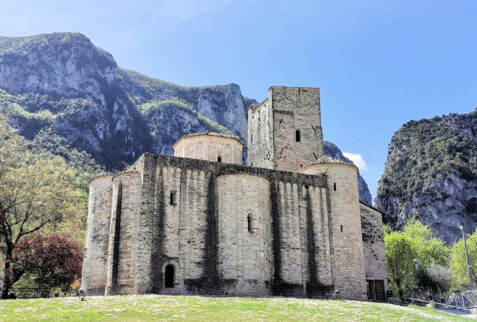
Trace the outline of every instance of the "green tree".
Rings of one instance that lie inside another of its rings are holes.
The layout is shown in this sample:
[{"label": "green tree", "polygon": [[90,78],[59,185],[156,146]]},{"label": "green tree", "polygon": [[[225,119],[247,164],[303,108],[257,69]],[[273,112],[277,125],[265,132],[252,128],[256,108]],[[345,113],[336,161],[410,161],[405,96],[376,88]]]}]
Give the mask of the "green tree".
[{"label": "green tree", "polygon": [[[456,243],[455,243],[452,249],[452,258],[451,267],[453,272],[454,282],[453,280],[454,287],[459,289],[463,288],[467,289],[469,285],[469,279],[466,260],[463,239],[461,239]],[[474,283],[477,281],[477,232],[475,232],[466,236],[466,241],[471,269],[471,272]]]},{"label": "green tree", "polygon": [[399,295],[402,299],[404,290],[412,287],[414,283],[414,272],[415,270],[413,262],[417,255],[414,243],[412,239],[401,232],[394,231],[384,235],[385,245],[386,259],[388,270],[388,277],[390,281],[397,290]]},{"label": "green tree", "polygon": [[437,264],[448,268],[450,255],[450,250],[442,239],[438,238],[433,238],[431,229],[417,220],[413,221],[409,220],[403,230],[404,235],[408,236],[413,242],[417,256],[419,267],[428,267],[432,264]]},{"label": "green tree", "polygon": [[432,232],[429,227],[416,220],[417,221],[408,221],[402,232],[398,231],[393,231],[386,225],[383,230],[385,237],[386,260],[388,268],[388,276],[390,283],[390,288],[397,290],[401,298],[404,290],[413,288],[416,286],[428,287],[429,283],[422,283],[416,280],[416,270],[414,260],[416,259],[421,271],[426,273],[426,280],[431,280],[434,287],[438,282],[442,284],[441,290],[446,290],[442,287],[448,284],[446,280],[441,278],[443,272],[449,265],[450,250],[441,239],[432,237]]},{"label": "green tree", "polygon": [[85,193],[76,187],[73,183],[77,173],[67,166],[64,159],[46,153],[34,154],[30,152],[32,148],[30,144],[17,136],[14,130],[9,127],[2,118],[0,129],[0,234],[2,242],[1,249],[4,260],[4,269],[2,297],[7,299],[9,290],[12,286],[21,276],[20,271],[15,269],[15,264],[13,256],[15,247],[22,238],[31,234],[37,234],[40,230],[53,229],[68,217],[73,217],[82,212],[83,217],[86,202]]}]

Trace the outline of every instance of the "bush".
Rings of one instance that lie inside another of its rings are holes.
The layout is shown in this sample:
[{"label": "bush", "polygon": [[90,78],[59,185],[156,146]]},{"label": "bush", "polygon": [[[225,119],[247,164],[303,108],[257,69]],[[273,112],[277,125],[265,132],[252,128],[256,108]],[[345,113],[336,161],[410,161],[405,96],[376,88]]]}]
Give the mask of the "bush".
[{"label": "bush", "polygon": [[47,237],[37,236],[30,236],[21,240],[17,245],[14,252],[14,264],[16,268],[33,277],[35,284],[41,288],[55,288],[59,287],[64,292],[68,291],[81,274],[82,260],[81,247],[76,243],[64,237],[58,236]]},{"label": "bush", "polygon": [[423,290],[429,290],[436,293],[440,291],[440,292],[444,293],[450,290],[452,282],[452,273],[450,269],[441,265],[433,264],[428,267],[419,267],[416,273],[416,283],[419,288]]}]

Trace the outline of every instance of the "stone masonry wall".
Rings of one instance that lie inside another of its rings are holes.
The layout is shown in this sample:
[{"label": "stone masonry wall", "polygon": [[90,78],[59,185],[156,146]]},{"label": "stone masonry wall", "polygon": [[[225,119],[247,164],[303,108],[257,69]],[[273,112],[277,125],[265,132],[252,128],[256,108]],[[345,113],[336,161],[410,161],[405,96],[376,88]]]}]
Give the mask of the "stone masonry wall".
[{"label": "stone masonry wall", "polygon": [[89,193],[89,199],[87,225],[88,228],[86,237],[84,258],[82,276],[82,287],[87,294],[96,295],[104,295],[106,284],[106,273],[109,238],[111,208],[112,180],[112,175],[108,175],[94,178],[90,184]]},{"label": "stone masonry wall", "polygon": [[[356,179],[356,169],[329,172],[328,178],[318,173],[310,175],[184,158],[145,154],[130,169],[142,169],[140,174],[134,171],[115,176],[112,183],[111,216],[110,220],[106,294],[150,293],[169,294],[285,295],[302,296],[331,296],[335,289],[339,289],[345,297],[362,299],[366,291],[361,238],[355,240],[361,233],[358,200],[354,200],[352,178]],[[164,288],[165,265],[173,265],[175,272],[174,288]],[[343,194],[334,196],[328,180],[334,180],[344,189]],[[341,205],[339,200],[352,198],[342,203],[356,203],[356,208]],[[249,214],[252,227],[249,232]],[[347,183],[351,186],[350,191],[346,190]],[[174,203],[171,194],[175,196]]]},{"label": "stone masonry wall", "polygon": [[304,173],[315,174],[326,173],[328,184],[328,196],[325,192],[322,197],[330,199],[330,207],[328,210],[330,213],[329,229],[331,238],[330,252],[334,285],[335,289],[340,291],[340,295],[346,298],[366,300],[366,293],[367,287],[365,278],[365,274],[362,236],[361,229],[361,220],[359,204],[357,177],[357,168],[351,165],[339,164],[317,164],[309,166],[304,169]]},{"label": "stone masonry wall", "polygon": [[[363,246],[361,235],[361,221],[359,209],[359,201],[357,179],[357,171],[356,167],[344,165],[330,167],[327,172],[329,190],[330,190],[333,243],[333,267],[335,282],[335,287],[340,290],[342,295],[345,297],[363,300],[367,298],[366,292],[367,288],[364,276],[365,276]],[[336,182],[336,190],[333,188]]]},{"label": "stone masonry wall", "polygon": [[149,158],[145,158],[144,154],[130,167],[129,171],[139,171],[141,184],[140,193],[140,204],[138,214],[135,241],[135,272],[134,281],[137,294],[150,293],[153,291],[151,287],[152,276],[151,271],[151,259],[154,255],[152,246],[156,241],[154,238],[158,230],[157,222],[153,220],[158,212],[158,209],[162,207],[162,203],[160,202],[163,198],[156,193],[159,180],[158,179],[159,175],[158,171],[144,171],[144,167],[148,169],[155,167],[154,160]]},{"label": "stone masonry wall", "polygon": [[[317,192],[327,183],[322,176],[311,176],[197,160],[146,154],[143,160],[143,178],[150,178],[153,172],[159,182],[148,188],[144,186],[142,191],[155,191],[142,197],[155,198],[151,200],[143,200],[143,205],[148,205],[154,227],[158,227],[151,241],[152,246],[144,245],[145,250],[151,248],[151,287],[144,287],[155,293],[165,293],[178,292],[184,294],[258,294],[263,295],[278,294],[290,284],[298,285],[300,292],[296,295],[305,296],[308,271],[308,262],[303,262],[309,248],[306,244],[306,232],[306,222],[297,212],[300,199],[297,187],[315,187]],[[265,260],[271,254],[270,264],[260,262],[252,256],[249,260],[250,266],[259,263],[259,269],[245,269],[246,261],[240,260],[240,238],[230,237],[237,250],[236,259],[226,256],[230,262],[243,263],[242,267],[237,263],[236,278],[232,278],[233,270],[225,274],[223,269],[225,249],[221,245],[226,232],[232,236],[239,236],[244,233],[244,225],[248,222],[234,225],[232,220],[220,221],[234,207],[221,210],[223,197],[229,200],[231,194],[238,193],[238,188],[244,190],[243,204],[237,205],[236,209],[244,210],[247,206],[252,210],[256,197],[256,205],[266,209],[267,200],[275,200],[282,205],[273,207],[280,212],[274,214],[271,203],[269,213],[256,217],[258,227],[263,227],[264,236],[244,245],[245,237],[241,240],[243,248],[250,254],[254,254],[262,260],[262,252]],[[165,262],[174,262],[181,277],[177,277],[175,290],[163,288]],[[276,237],[267,237],[267,217],[272,218],[281,223]],[[266,193],[268,188],[261,183],[256,187],[254,182],[265,182],[269,181],[277,188],[274,192]],[[176,191],[178,204],[174,206],[168,205],[171,191]],[[267,265],[272,266],[269,273],[269,287],[267,292],[267,279],[265,273]],[[226,178],[235,177],[234,184],[227,183]],[[276,264],[277,258],[281,263],[292,263],[292,266]],[[158,211],[154,211],[153,204],[159,204]],[[287,229],[295,227],[292,235]],[[247,181],[243,178],[255,178],[259,179]],[[322,199],[313,201],[317,206]],[[278,266],[280,273],[274,274]],[[262,192],[256,195],[255,190]],[[145,273],[145,280],[149,279]]]},{"label": "stone masonry wall", "polygon": [[305,184],[299,180],[295,182],[274,182],[271,195],[272,203],[273,228],[274,266],[274,285],[273,294],[285,296],[301,296],[314,297],[331,296],[334,289],[332,277],[332,266],[330,252],[330,235],[328,230],[329,214],[326,210],[329,202],[326,198],[322,198],[322,192],[326,193],[326,186],[313,186]]},{"label": "stone masonry wall", "polygon": [[137,172],[125,172],[113,177],[112,184],[112,194],[110,230],[108,255],[107,274],[107,281],[105,294],[131,294],[137,292],[135,280],[136,247],[138,230],[139,211],[141,200],[141,185],[140,174]]},{"label": "stone masonry wall", "polygon": [[387,280],[387,270],[385,254],[383,231],[382,214],[373,208],[360,202],[360,208],[364,254],[365,271],[367,280],[384,280],[385,290],[387,290],[388,281]]},{"label": "stone masonry wall", "polygon": [[300,230],[299,201],[298,188],[297,183],[283,182],[277,182],[278,194],[278,222],[280,229],[280,239],[281,267],[280,272],[282,281],[289,284],[299,285],[301,289],[304,284],[303,278],[301,270],[303,264],[302,259],[302,252],[301,241],[302,237]]},{"label": "stone masonry wall", "polygon": [[219,156],[221,158],[221,162],[237,164],[242,164],[242,153],[243,145],[236,140],[236,139],[224,137],[208,135],[204,134],[204,135],[182,138],[174,146],[174,156],[191,158],[203,160],[217,161]]},{"label": "stone masonry wall", "polygon": [[302,194],[304,205],[299,210],[304,211],[302,223],[306,222],[306,234],[304,239],[308,255],[307,262],[309,267],[308,286],[307,292],[317,296],[321,296],[330,295],[334,289],[332,270],[331,245],[329,226],[331,219],[328,210],[327,189],[322,187],[306,187],[302,190]]},{"label": "stone masonry wall", "polygon": [[[275,169],[289,171],[296,171],[305,165],[319,159],[323,154],[323,141],[321,123],[319,88],[271,87],[271,92],[270,97],[272,101],[273,117],[273,121],[274,157]],[[300,131],[300,142],[296,141],[296,131]]]},{"label": "stone masonry wall", "polygon": [[273,141],[273,115],[271,105],[271,100],[268,98],[259,105],[251,105],[248,110],[248,153],[247,166],[274,169],[273,156],[274,156]]},{"label": "stone masonry wall", "polygon": [[251,296],[256,295],[261,296],[270,294],[270,286],[272,261],[271,242],[270,197],[270,183],[266,178],[245,174],[231,174],[217,177],[218,238],[219,242],[218,256],[219,264],[219,275],[221,279],[233,281],[235,286],[232,290],[233,294]]},{"label": "stone masonry wall", "polygon": [[319,88],[290,87],[269,87],[269,97],[259,105],[253,105],[249,108],[248,157],[247,165],[287,171],[296,171],[305,165],[319,159],[323,154],[323,140],[321,124]]}]

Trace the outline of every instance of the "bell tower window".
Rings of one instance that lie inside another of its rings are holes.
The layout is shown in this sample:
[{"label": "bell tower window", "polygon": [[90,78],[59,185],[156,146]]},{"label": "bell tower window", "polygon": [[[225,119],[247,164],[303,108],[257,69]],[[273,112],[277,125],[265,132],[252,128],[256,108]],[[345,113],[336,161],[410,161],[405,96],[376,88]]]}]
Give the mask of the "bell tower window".
[{"label": "bell tower window", "polygon": [[296,142],[301,142],[301,135],[300,130],[296,130]]}]

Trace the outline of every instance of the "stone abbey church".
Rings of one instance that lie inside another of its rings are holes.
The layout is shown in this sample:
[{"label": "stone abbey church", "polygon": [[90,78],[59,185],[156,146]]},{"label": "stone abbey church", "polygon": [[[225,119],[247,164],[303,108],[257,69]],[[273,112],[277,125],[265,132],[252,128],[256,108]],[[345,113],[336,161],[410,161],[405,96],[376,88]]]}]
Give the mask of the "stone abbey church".
[{"label": "stone abbey church", "polygon": [[242,165],[242,144],[236,137],[210,132],[186,135],[174,144],[174,157],[145,153],[126,171],[118,174],[101,176],[91,180],[86,243],[83,271],[83,288],[88,295],[137,294],[147,293],[164,294],[198,294],[252,296],[330,297],[337,294],[343,298],[384,300],[387,281],[381,212],[358,200],[357,168],[353,165],[323,155],[319,88],[270,87],[268,99],[258,105],[251,105],[248,110],[248,166]]}]

